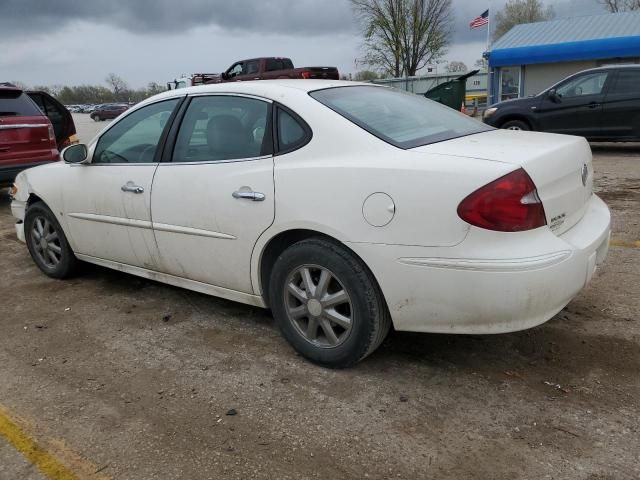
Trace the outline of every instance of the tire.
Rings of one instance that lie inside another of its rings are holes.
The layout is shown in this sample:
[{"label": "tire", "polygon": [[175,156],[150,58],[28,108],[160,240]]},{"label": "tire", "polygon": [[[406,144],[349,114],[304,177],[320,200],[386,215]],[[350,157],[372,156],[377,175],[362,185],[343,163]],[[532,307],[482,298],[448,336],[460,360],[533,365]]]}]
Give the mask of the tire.
[{"label": "tire", "polygon": [[[382,342],[389,332],[391,321],[387,307],[376,281],[365,265],[351,252],[335,243],[320,239],[309,239],[298,242],[287,249],[276,260],[271,274],[269,294],[270,306],[282,334],[298,353],[315,363],[332,368],[345,368],[353,365],[373,352]],[[313,290],[312,295],[308,295],[308,290]],[[308,281],[312,285],[307,288]]]},{"label": "tire", "polygon": [[[40,270],[49,277],[61,279],[71,276],[77,268],[79,262],[71,249],[60,225],[52,212],[41,202],[37,202],[28,207],[25,218],[25,236],[28,249],[32,258]],[[41,239],[43,234],[51,240],[46,242]]]},{"label": "tire", "polygon": [[515,130],[526,131],[530,131],[531,129],[529,125],[525,122],[520,120],[510,120],[501,125],[500,129]]},{"label": "tire", "polygon": [[98,115],[96,115],[91,118],[93,118],[95,122],[100,122],[101,120],[100,116]]}]

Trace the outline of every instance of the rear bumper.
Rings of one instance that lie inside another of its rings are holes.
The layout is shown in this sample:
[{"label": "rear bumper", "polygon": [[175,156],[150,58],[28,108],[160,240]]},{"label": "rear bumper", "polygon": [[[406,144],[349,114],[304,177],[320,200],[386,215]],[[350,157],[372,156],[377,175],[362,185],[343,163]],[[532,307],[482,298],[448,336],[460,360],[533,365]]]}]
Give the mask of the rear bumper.
[{"label": "rear bumper", "polygon": [[530,328],[549,320],[577,295],[592,277],[597,267],[607,255],[610,232],[610,214],[606,205],[595,194],[589,202],[584,216],[580,222],[560,236],[556,236],[546,227],[533,231],[514,234],[498,234],[474,228],[463,242],[455,247],[437,248],[364,244],[349,244],[369,266],[378,280],[388,305],[396,329],[421,332],[486,334],[510,332]]}]

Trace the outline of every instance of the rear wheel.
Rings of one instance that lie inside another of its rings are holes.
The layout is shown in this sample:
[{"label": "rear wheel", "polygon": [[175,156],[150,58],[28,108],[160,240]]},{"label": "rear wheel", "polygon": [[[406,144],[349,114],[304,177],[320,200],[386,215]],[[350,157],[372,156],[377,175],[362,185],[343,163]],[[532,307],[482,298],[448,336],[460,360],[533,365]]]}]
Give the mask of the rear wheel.
[{"label": "rear wheel", "polygon": [[298,352],[315,363],[334,368],[344,368],[354,364],[374,351],[386,337],[391,323],[388,310],[373,276],[359,259],[347,249],[331,242],[319,239],[308,239],[295,244],[283,252],[277,260],[272,271],[270,286],[270,305],[276,320],[284,336]]},{"label": "rear wheel", "polygon": [[502,129],[522,131],[527,131],[531,130],[530,126],[525,122],[520,120],[512,120],[505,122],[501,127]]},{"label": "rear wheel", "polygon": [[100,116],[99,115],[95,115],[93,118],[95,122],[100,122],[101,120]]},{"label": "rear wheel", "polygon": [[70,247],[59,223],[51,211],[41,202],[36,202],[28,208],[25,218],[25,232],[27,247],[32,258],[41,271],[52,278],[65,278],[71,275],[77,267],[78,261]]}]

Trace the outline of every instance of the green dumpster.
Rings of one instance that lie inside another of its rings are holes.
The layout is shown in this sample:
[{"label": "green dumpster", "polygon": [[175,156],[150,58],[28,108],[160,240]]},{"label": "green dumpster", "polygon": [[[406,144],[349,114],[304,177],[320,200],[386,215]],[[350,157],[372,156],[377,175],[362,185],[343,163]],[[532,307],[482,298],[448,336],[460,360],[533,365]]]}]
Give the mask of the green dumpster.
[{"label": "green dumpster", "polygon": [[465,100],[466,90],[466,81],[468,78],[477,74],[480,70],[474,70],[453,80],[440,84],[431,89],[424,94],[425,97],[443,104],[459,111],[461,110]]}]

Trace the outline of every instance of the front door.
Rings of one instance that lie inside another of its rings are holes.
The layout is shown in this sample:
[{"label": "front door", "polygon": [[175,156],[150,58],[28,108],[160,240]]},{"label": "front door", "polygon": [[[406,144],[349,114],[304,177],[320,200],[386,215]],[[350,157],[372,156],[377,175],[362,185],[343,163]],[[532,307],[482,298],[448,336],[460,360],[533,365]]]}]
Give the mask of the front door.
[{"label": "front door", "polygon": [[107,130],[89,150],[92,162],[86,165],[74,164],[66,166],[70,169],[68,184],[59,190],[65,194],[63,198],[72,247],[75,253],[153,270],[157,270],[157,253],[151,223],[151,190],[153,177],[158,164],[160,153],[159,145],[170,116],[181,99],[172,99],[145,106],[130,114]]},{"label": "front door", "polygon": [[207,95],[192,97],[179,127],[173,127],[168,146],[175,142],[169,161],[160,163],[153,182],[152,201],[153,227],[159,251],[162,270],[169,274],[244,293],[253,293],[250,277],[251,254],[258,237],[270,226],[274,218],[274,191],[271,122],[271,103],[264,100],[245,96]]},{"label": "front door", "polygon": [[556,96],[544,94],[536,113],[540,131],[584,136],[591,138],[600,136],[604,96],[611,71],[600,71],[575,76],[560,84],[555,90]]}]

